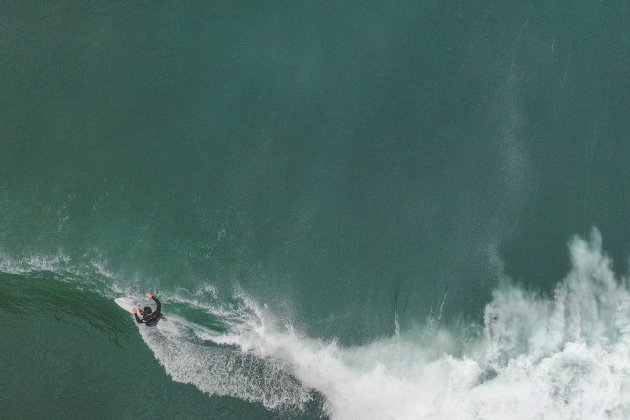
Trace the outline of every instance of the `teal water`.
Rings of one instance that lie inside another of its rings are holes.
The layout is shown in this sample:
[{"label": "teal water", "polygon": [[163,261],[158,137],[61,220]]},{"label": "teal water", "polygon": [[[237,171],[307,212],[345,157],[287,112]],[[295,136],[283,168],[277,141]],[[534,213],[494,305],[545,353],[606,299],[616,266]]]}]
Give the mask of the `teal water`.
[{"label": "teal water", "polygon": [[[175,2],[4,2],[0,7],[0,235],[0,418],[76,418],[89,415],[107,418],[559,418],[628,418],[630,402],[624,391],[630,384],[627,271],[630,243],[628,162],[630,158],[630,6],[625,2],[479,2],[216,2],[212,4]],[[112,301],[116,296],[141,296],[150,290],[162,299],[167,320],[154,330],[139,328]]]}]

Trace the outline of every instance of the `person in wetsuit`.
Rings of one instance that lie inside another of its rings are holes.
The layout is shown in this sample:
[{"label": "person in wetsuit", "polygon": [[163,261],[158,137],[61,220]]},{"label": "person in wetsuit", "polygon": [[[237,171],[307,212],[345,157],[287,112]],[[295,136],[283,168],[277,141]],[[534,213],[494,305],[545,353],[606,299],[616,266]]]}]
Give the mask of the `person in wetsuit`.
[{"label": "person in wetsuit", "polygon": [[[158,306],[154,312],[148,305],[141,311],[138,310],[138,308],[133,308],[132,311],[135,317],[136,321],[140,324],[144,323],[147,327],[152,327],[156,325],[162,317],[161,310],[161,302],[155,297],[151,293],[147,293],[146,297],[155,301]],[[138,317],[138,312],[141,312],[142,318]]]}]

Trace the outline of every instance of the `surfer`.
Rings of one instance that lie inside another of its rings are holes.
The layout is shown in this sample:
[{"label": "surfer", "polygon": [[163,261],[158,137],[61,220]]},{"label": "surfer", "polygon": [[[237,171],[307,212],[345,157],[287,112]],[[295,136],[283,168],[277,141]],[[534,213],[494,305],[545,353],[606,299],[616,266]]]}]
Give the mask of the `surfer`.
[{"label": "surfer", "polygon": [[[144,323],[146,326],[151,327],[155,326],[162,317],[161,310],[161,304],[159,300],[150,293],[146,293],[146,297],[155,301],[157,305],[156,309],[154,312],[150,306],[145,306],[143,310],[139,311],[136,307],[132,308],[132,313],[134,314],[136,321],[140,324]],[[138,312],[141,312],[142,318],[138,317]]]}]

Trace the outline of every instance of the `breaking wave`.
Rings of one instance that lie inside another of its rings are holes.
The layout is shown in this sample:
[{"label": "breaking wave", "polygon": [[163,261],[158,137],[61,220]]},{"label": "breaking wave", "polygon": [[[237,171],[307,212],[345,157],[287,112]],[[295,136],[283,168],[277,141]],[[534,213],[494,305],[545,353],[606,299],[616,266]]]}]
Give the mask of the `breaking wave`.
[{"label": "breaking wave", "polygon": [[[285,414],[315,406],[333,419],[553,419],[630,418],[630,294],[625,277],[614,274],[610,258],[603,252],[601,235],[594,229],[589,239],[574,237],[569,244],[572,267],[564,280],[560,281],[550,295],[529,291],[504,277],[485,308],[483,323],[441,325],[439,319],[402,329],[396,319],[396,333],[364,345],[344,346],[335,341],[310,337],[288,318],[280,317],[242,290],[227,299],[210,283],[195,290],[160,290],[167,318],[154,329],[140,328],[140,335],[172,380],[190,384],[210,395],[229,396],[261,404],[270,410]],[[131,286],[111,273],[99,258],[80,265],[61,255],[18,259],[0,258],[0,271],[8,276],[6,305],[15,299],[11,293],[41,293],[30,289],[18,291],[15,286],[34,278],[72,286],[72,302],[86,300],[86,310],[75,308],[67,314],[89,318],[96,308],[107,318],[118,312],[102,298],[139,293],[142,285]],[[71,289],[51,289],[55,297],[48,306],[72,307],[63,298]],[[95,327],[105,328],[94,320]],[[115,333],[123,328],[118,324]]]},{"label": "breaking wave", "polygon": [[603,253],[601,235],[594,229],[589,240],[576,237],[570,243],[572,270],[556,287],[552,297],[530,292],[504,279],[485,308],[483,325],[442,328],[434,326],[412,328],[363,346],[341,346],[337,342],[310,338],[299,332],[289,323],[282,323],[264,307],[242,293],[237,296],[237,313],[224,333],[210,334],[192,323],[164,322],[155,330],[141,329],[142,337],[173,380],[192,384],[208,394],[227,395],[262,403],[266,408],[303,407],[316,393],[323,396],[325,413],[336,419],[505,419],[630,418],[630,298],[625,279],[616,277],[611,268],[611,260]]}]

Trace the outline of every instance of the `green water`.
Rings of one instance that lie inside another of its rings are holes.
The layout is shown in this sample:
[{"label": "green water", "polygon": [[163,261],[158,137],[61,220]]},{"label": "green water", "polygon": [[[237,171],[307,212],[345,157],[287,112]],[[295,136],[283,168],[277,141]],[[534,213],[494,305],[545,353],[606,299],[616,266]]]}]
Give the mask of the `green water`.
[{"label": "green water", "polygon": [[[377,2],[67,2],[3,2],[0,6],[0,331],[0,418],[76,418],[89,415],[106,418],[366,418],[356,409],[340,410],[332,395],[348,381],[335,378],[333,369],[326,385],[311,376],[321,359],[305,362],[303,349],[335,342],[352,372],[370,372],[390,336],[409,338],[404,354],[440,352],[442,345],[417,332],[436,324],[454,337],[447,353],[466,356],[484,329],[484,311],[501,279],[509,278],[548,297],[572,267],[566,244],[575,233],[585,236],[597,226],[616,273],[626,273],[630,244],[628,162],[630,158],[630,5],[622,0],[602,3],[417,1]],[[157,335],[141,330],[111,301],[115,296],[150,292],[162,298],[165,312],[177,317]],[[274,329],[297,331],[297,342],[273,334]],[[392,396],[391,418],[404,418]],[[352,354],[373,349],[368,362]]]}]

